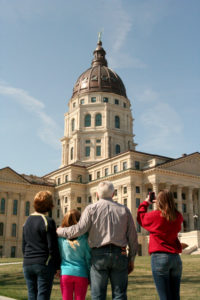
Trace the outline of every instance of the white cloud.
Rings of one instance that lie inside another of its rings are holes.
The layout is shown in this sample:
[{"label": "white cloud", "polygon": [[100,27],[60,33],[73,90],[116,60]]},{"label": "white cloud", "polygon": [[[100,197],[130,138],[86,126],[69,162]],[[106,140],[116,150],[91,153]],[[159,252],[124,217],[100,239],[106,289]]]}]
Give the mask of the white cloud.
[{"label": "white cloud", "polygon": [[61,136],[62,130],[52,118],[44,112],[45,106],[42,102],[35,98],[29,95],[28,92],[22,89],[13,87],[8,85],[4,82],[0,80],[0,94],[8,97],[14,101],[19,104],[26,110],[35,115],[41,122],[40,121],[41,126],[38,130],[38,135],[43,142],[57,149],[60,148],[60,143],[59,145],[58,138]]}]

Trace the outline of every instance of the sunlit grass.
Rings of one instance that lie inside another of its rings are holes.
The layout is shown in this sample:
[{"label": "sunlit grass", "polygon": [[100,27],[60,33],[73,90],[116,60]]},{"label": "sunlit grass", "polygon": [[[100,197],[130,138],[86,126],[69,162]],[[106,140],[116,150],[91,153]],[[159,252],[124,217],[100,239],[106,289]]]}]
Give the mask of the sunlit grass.
[{"label": "sunlit grass", "polygon": [[[150,265],[150,256],[146,257],[137,257],[135,263],[135,271],[129,276],[128,295],[128,299],[134,299],[155,300],[159,299],[156,292],[152,277]],[[27,290],[22,271],[22,265],[20,264],[14,265],[0,265],[0,295],[7,296],[19,300],[27,300]],[[193,300],[200,299],[200,281],[199,277],[200,271],[200,255],[195,255],[193,256],[182,256],[183,264],[183,274],[181,286],[181,299],[188,300]],[[52,300],[60,300],[62,299],[60,291],[59,280],[55,279],[53,289],[51,297]],[[0,263],[21,261],[18,259],[0,259]],[[109,286],[108,288],[107,299],[111,299],[111,291]],[[90,298],[90,288],[88,291],[87,298],[89,300]]]}]

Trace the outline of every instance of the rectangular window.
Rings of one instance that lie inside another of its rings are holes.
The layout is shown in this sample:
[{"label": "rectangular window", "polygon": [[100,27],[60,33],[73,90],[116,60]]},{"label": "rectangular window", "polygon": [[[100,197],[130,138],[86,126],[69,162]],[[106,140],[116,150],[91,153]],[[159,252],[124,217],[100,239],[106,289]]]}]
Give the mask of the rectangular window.
[{"label": "rectangular window", "polygon": [[123,188],[123,193],[126,194],[127,192],[127,187],[125,185]]},{"label": "rectangular window", "polygon": [[177,192],[174,192],[173,195],[176,200],[177,198]]},{"label": "rectangular window", "polygon": [[123,106],[125,109],[126,107],[126,103],[124,101]]},{"label": "rectangular window", "polygon": [[101,156],[101,146],[96,146],[96,156]]},{"label": "rectangular window", "polygon": [[105,168],[105,176],[108,176],[109,170],[108,168]]},{"label": "rectangular window", "polygon": [[68,181],[68,175],[65,175],[65,183],[69,182]]},{"label": "rectangular window", "polygon": [[90,183],[91,180],[92,182],[92,174],[89,174],[88,178]]},{"label": "rectangular window", "polygon": [[96,102],[96,97],[91,97],[91,102],[94,103]]},{"label": "rectangular window", "polygon": [[68,197],[65,197],[65,203],[68,203]]},{"label": "rectangular window", "polygon": [[136,193],[140,193],[140,186],[136,186]]},{"label": "rectangular window", "polygon": [[184,214],[185,212],[186,214],[187,210],[186,204],[182,204],[182,210]]},{"label": "rectangular window", "polygon": [[137,233],[140,233],[141,231],[141,227],[139,223],[137,221],[136,224],[137,222],[136,229]]},{"label": "rectangular window", "polygon": [[11,249],[11,258],[15,258],[16,256],[16,246],[12,246]]},{"label": "rectangular window", "polygon": [[0,223],[0,236],[3,236],[4,227],[4,223]]},{"label": "rectangular window", "polygon": [[57,218],[60,218],[60,211],[61,210],[57,209]]},{"label": "rectangular window", "polygon": [[119,100],[117,99],[115,99],[115,104],[118,105],[119,105]]},{"label": "rectangular window", "polygon": [[104,103],[108,103],[108,98],[107,97],[103,97],[103,101]]},{"label": "rectangular window", "polygon": [[86,144],[90,144],[90,140],[86,140],[85,142]]},{"label": "rectangular window", "polygon": [[16,237],[16,224],[12,224],[12,228],[11,235],[12,237]]},{"label": "rectangular window", "polygon": [[101,139],[97,139],[96,142],[97,143],[101,143]]},{"label": "rectangular window", "polygon": [[92,203],[92,197],[90,195],[88,198],[88,203]]},{"label": "rectangular window", "polygon": [[61,181],[61,179],[59,177],[57,180],[57,185],[60,185]]},{"label": "rectangular window", "polygon": [[84,99],[81,99],[80,102],[80,104],[84,104]]},{"label": "rectangular window", "polygon": [[127,168],[127,162],[123,162],[123,170],[126,170]]},{"label": "rectangular window", "polygon": [[14,200],[13,203],[13,215],[17,215],[18,205],[18,200]]},{"label": "rectangular window", "polygon": [[82,201],[81,197],[77,197],[77,203],[81,203]]},{"label": "rectangular window", "polygon": [[81,207],[77,207],[77,209],[81,214]]},{"label": "rectangular window", "polygon": [[97,179],[101,178],[100,177],[100,171],[98,171],[97,174]]},{"label": "rectangular window", "polygon": [[1,244],[0,249],[0,258],[4,257],[3,256],[3,246]]},{"label": "rectangular window", "polygon": [[140,204],[140,198],[136,198],[136,208],[138,208]]},{"label": "rectangular window", "polygon": [[90,147],[88,146],[86,147],[85,148],[85,156],[88,157],[90,156]]},{"label": "rectangular window", "polygon": [[118,171],[118,166],[116,164],[114,167],[114,173],[117,173]]},{"label": "rectangular window", "polygon": [[126,207],[127,205],[127,199],[126,197],[123,201],[123,203]]},{"label": "rectangular window", "polygon": [[60,199],[57,199],[57,204],[59,207],[60,203]]},{"label": "rectangular window", "polygon": [[140,169],[140,162],[139,161],[135,161],[135,169],[138,170]]},{"label": "rectangular window", "polygon": [[25,205],[25,216],[29,216],[30,212],[30,203],[28,200]]},{"label": "rectangular window", "polygon": [[186,200],[186,194],[184,193],[182,193],[182,199],[185,200]]},{"label": "rectangular window", "polygon": [[115,189],[114,192],[114,196],[117,196],[118,192],[117,194],[117,189]]},{"label": "rectangular window", "polygon": [[68,207],[65,207],[65,215],[67,213],[68,209]]}]

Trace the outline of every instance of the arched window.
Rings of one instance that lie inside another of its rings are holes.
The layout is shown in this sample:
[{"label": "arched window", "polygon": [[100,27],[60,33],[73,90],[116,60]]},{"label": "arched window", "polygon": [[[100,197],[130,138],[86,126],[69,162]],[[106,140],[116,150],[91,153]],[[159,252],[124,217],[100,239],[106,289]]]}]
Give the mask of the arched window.
[{"label": "arched window", "polygon": [[120,128],[120,117],[119,116],[115,116],[115,128]]},{"label": "arched window", "polygon": [[90,127],[91,125],[91,115],[89,114],[88,113],[85,117],[85,122],[84,123],[85,127]]},{"label": "arched window", "polygon": [[16,237],[16,225],[14,222],[12,225],[12,232],[11,233],[12,237]]},{"label": "arched window", "polygon": [[71,160],[73,160],[73,154],[74,150],[72,146],[70,156]]},{"label": "arched window", "polygon": [[13,200],[13,215],[17,215],[18,204],[18,200]]},{"label": "arched window", "polygon": [[25,205],[25,216],[29,216],[30,212],[30,203],[28,200]]},{"label": "arched window", "polygon": [[95,120],[95,126],[101,126],[102,124],[102,116],[99,112],[97,115],[96,113]]},{"label": "arched window", "polygon": [[71,127],[72,133],[75,129],[75,119],[73,118],[71,122]]},{"label": "arched window", "polygon": [[5,213],[5,200],[3,197],[1,200],[0,211],[0,213],[3,214]]},{"label": "arched window", "polygon": [[119,154],[120,152],[120,145],[118,143],[115,147],[115,154]]},{"label": "arched window", "polygon": [[3,236],[4,227],[4,223],[0,223],[0,236]]}]

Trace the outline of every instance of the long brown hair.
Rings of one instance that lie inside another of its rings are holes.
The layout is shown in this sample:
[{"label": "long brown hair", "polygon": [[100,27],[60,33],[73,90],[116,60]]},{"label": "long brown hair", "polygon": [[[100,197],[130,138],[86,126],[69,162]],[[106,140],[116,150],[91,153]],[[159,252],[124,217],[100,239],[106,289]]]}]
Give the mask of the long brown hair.
[{"label": "long brown hair", "polygon": [[157,203],[157,208],[161,211],[161,215],[167,219],[169,221],[174,221],[177,217],[177,211],[175,203],[173,194],[171,191],[167,190],[164,190],[160,191],[156,199],[157,199],[156,205]]},{"label": "long brown hair", "polygon": [[71,209],[73,210],[68,211],[65,215],[62,221],[61,226],[62,227],[67,227],[77,224],[79,220],[81,215],[79,211],[75,209]]}]

